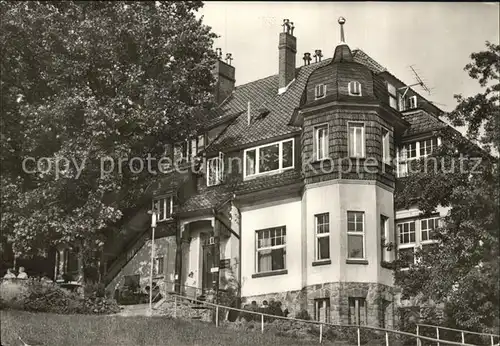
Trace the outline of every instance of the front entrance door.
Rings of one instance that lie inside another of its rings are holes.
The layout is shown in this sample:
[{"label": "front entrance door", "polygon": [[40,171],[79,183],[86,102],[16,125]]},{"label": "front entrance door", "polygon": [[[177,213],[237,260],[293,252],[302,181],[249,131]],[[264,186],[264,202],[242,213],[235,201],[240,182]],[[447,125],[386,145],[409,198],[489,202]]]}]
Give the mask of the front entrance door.
[{"label": "front entrance door", "polygon": [[208,238],[203,246],[203,267],[202,286],[204,294],[208,290],[213,289],[215,284],[214,280],[216,279],[216,273],[212,273],[211,270],[212,267],[215,267],[215,244],[209,244]]}]

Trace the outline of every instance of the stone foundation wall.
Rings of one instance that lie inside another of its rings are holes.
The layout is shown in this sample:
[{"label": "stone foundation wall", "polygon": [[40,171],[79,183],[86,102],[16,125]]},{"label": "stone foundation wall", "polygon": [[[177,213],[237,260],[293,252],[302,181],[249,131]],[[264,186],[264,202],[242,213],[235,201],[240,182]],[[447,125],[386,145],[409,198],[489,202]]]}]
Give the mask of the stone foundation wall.
[{"label": "stone foundation wall", "polygon": [[334,323],[349,324],[349,298],[363,298],[366,300],[367,318],[367,324],[371,326],[384,327],[388,329],[393,328],[395,324],[394,320],[396,316],[395,311],[396,306],[394,298],[394,288],[382,284],[374,283],[344,282],[334,282],[308,286],[299,291],[293,291],[267,294],[263,295],[243,297],[242,304],[249,304],[255,300],[260,307],[264,300],[269,301],[273,299],[277,301],[281,301],[283,309],[288,309],[290,313],[289,317],[295,317],[296,313],[303,309],[307,310],[311,317],[315,319],[315,299],[329,298],[330,302],[330,323]]}]

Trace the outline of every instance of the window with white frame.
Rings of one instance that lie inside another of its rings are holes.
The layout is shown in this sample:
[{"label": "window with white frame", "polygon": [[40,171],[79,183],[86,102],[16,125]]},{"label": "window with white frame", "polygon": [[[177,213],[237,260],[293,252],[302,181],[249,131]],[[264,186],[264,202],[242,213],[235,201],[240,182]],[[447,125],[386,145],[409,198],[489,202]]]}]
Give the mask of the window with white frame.
[{"label": "window with white frame", "polygon": [[390,261],[390,251],[387,250],[387,245],[390,241],[389,236],[389,218],[384,215],[380,215],[380,226],[381,248],[381,259],[383,262]]},{"label": "window with white frame", "polygon": [[348,83],[348,91],[349,95],[354,96],[362,96],[361,85],[358,81],[352,81]]},{"label": "window with white frame", "polygon": [[321,214],[315,215],[316,251],[316,260],[320,261],[325,260],[330,258],[330,238],[329,217],[329,213],[325,213]]},{"label": "window with white frame", "polygon": [[329,139],[328,130],[328,124],[322,124],[314,127],[314,148],[315,156],[316,160],[322,160],[327,158],[329,154],[328,149],[328,137]]},{"label": "window with white frame", "polygon": [[420,220],[421,230],[421,240],[422,242],[427,241],[431,241],[435,239],[434,230],[439,227],[439,218],[437,217],[435,218],[431,218]]},{"label": "window with white frame", "polygon": [[348,297],[349,311],[349,324],[354,325],[367,325],[367,306],[365,298],[357,297]]},{"label": "window with white frame", "polygon": [[172,218],[173,206],[173,197],[171,196],[166,196],[168,197],[155,198],[153,201],[153,208],[156,212],[158,222],[168,220]]},{"label": "window with white frame", "polygon": [[316,299],[314,300],[315,304],[315,320],[318,321],[328,323],[330,322],[330,298],[319,298],[321,299]]},{"label": "window with white frame", "polygon": [[387,85],[389,96],[389,105],[393,108],[397,110],[398,108],[398,104],[397,91],[394,85],[393,85],[389,83]]},{"label": "window with white frame", "polygon": [[324,84],[319,84],[315,86],[315,99],[325,98],[324,97],[326,96],[326,85]]},{"label": "window with white frame", "polygon": [[364,157],[365,153],[365,128],[363,123],[353,122],[348,122],[348,132],[349,140],[348,144],[349,156],[352,157],[359,158]]},{"label": "window with white frame", "polygon": [[412,96],[408,98],[408,109],[413,109],[417,108],[417,96]]},{"label": "window with white frame", "polygon": [[399,237],[399,243],[402,244],[408,244],[415,243],[415,221],[408,221],[410,222],[399,223],[397,226]]},{"label": "window with white frame", "polygon": [[257,147],[244,150],[244,178],[261,174],[290,169],[294,167],[294,139],[288,139],[283,141],[267,144]]},{"label": "window with white frame", "polygon": [[224,155],[221,151],[218,156],[207,160],[207,186],[212,186],[220,184],[223,180],[224,174]]},{"label": "window with white frame", "polygon": [[286,268],[286,226],[279,227],[256,231],[256,268],[258,273],[282,270]]},{"label": "window with white frame", "polygon": [[409,267],[409,265],[414,263],[415,257],[414,259],[415,237],[415,221],[408,221],[408,222],[397,223],[397,228],[399,237],[398,252],[398,256],[401,261],[405,264],[403,268]]},{"label": "window with white frame", "polygon": [[436,149],[438,145],[438,141],[437,137],[433,137],[433,138],[420,141],[419,144],[420,148],[419,149],[420,157],[424,157],[430,155]]},{"label": "window with white frame", "polygon": [[347,211],[347,222],[348,254],[348,259],[365,259],[365,244],[364,237],[365,233],[364,224],[364,212]]},{"label": "window with white frame", "polygon": [[389,164],[391,160],[390,155],[390,132],[387,128],[382,128],[382,158],[384,163]]},{"label": "window with white frame", "polygon": [[397,160],[398,164],[397,175],[399,177],[405,177],[408,173],[408,162],[412,160],[416,160],[429,155],[439,146],[440,142],[440,137],[434,137],[427,139],[413,142],[405,144],[398,150],[397,155]]},{"label": "window with white frame", "polygon": [[163,275],[164,273],[164,257],[157,257],[154,259],[153,266],[153,275],[156,276]]}]

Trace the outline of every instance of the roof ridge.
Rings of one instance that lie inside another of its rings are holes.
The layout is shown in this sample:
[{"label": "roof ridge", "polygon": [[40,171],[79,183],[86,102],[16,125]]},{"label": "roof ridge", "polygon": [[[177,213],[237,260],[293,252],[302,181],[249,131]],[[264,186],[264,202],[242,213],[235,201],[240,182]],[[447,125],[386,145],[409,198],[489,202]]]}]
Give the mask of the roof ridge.
[{"label": "roof ridge", "polygon": [[[269,78],[275,77],[279,75],[279,73],[275,73],[275,74],[264,77],[254,80],[248,82],[237,86],[236,85],[235,90],[242,87],[247,86],[254,83],[260,82],[266,79],[271,79]],[[305,65],[299,66],[295,68],[295,72],[300,71],[302,68],[307,67],[312,68],[312,66],[319,65],[328,61],[332,61],[330,60],[334,59],[330,57],[319,62],[315,62],[315,63],[309,65]]]}]

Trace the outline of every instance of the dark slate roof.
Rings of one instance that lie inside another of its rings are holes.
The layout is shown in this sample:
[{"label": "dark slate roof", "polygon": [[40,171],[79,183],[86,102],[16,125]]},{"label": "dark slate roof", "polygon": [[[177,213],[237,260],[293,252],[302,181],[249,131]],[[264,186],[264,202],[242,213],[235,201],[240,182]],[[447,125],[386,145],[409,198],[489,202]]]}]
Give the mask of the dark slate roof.
[{"label": "dark slate roof", "polygon": [[280,174],[273,175],[260,177],[246,181],[240,182],[236,189],[236,194],[240,195],[268,189],[280,187],[302,182],[301,172],[296,168],[284,172]]},{"label": "dark slate roof", "polygon": [[[333,59],[329,58],[321,62],[296,68],[296,79],[284,93],[278,96],[278,75],[274,75],[245,84],[236,87],[231,96],[222,103],[207,120],[208,127],[226,122],[227,128],[205,149],[210,152],[238,147],[247,147],[256,142],[263,141],[300,132],[300,127],[289,125],[293,113],[299,106],[309,77],[313,71],[330,63]],[[235,185],[228,182],[221,185],[203,189],[186,200],[179,208],[177,212],[182,213],[198,211],[216,207],[227,201],[235,194],[240,195],[268,189],[286,186],[302,182],[301,172],[297,169],[284,172],[280,174],[260,177],[245,181],[240,181]],[[412,128],[408,131],[407,135],[437,128],[443,123],[436,118],[422,111],[416,115],[410,113],[405,119],[412,123]],[[366,66],[376,75],[387,70],[361,50],[352,50],[353,60]],[[247,106],[251,101],[251,126],[248,125]],[[422,113],[424,113],[424,121],[420,119]],[[265,116],[258,117],[265,110]]]},{"label": "dark slate roof", "polygon": [[353,52],[354,61],[362,64],[366,66],[375,73],[380,73],[388,70],[382,66],[363,51],[359,49],[354,49]]},{"label": "dark slate roof", "polygon": [[229,189],[227,185],[223,184],[218,186],[207,188],[203,191],[192,196],[187,200],[178,208],[177,213],[184,213],[189,212],[209,209],[214,208],[220,205],[232,197],[232,193],[228,191]]},{"label": "dark slate roof", "polygon": [[189,198],[178,208],[177,213],[184,213],[203,210],[218,207],[233,197],[233,194],[242,195],[254,192],[259,191],[286,186],[296,183],[302,183],[301,172],[295,169],[292,169],[276,175],[264,176],[244,181],[240,181],[235,185],[228,182],[221,185],[205,188]]},{"label": "dark slate roof", "polygon": [[418,110],[411,113],[403,115],[403,119],[409,122],[411,125],[405,132],[402,136],[405,137],[437,130],[442,129],[449,126],[441,120],[423,110]]},{"label": "dark slate roof", "polygon": [[[299,105],[305,87],[310,74],[318,68],[329,64],[332,59],[330,58],[318,63],[300,67],[296,69],[296,79],[284,93],[278,96],[278,75],[274,75],[245,84],[236,87],[232,94],[220,107],[217,111],[220,115],[220,119],[241,112],[235,121],[230,124],[223,135],[213,142],[208,150],[213,151],[242,146],[256,142],[282,136],[300,131],[299,127],[289,125],[292,114]],[[364,64],[374,72],[377,73],[386,70],[361,50],[353,50],[354,61]],[[258,120],[259,110],[264,108],[270,113]],[[251,116],[252,121],[249,127],[248,122],[248,102],[250,102]]]}]

